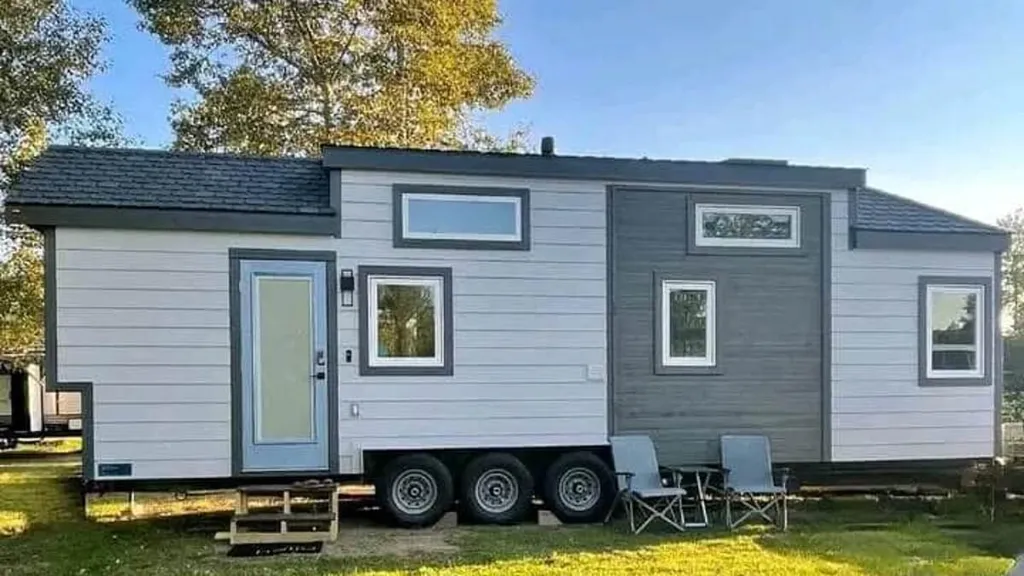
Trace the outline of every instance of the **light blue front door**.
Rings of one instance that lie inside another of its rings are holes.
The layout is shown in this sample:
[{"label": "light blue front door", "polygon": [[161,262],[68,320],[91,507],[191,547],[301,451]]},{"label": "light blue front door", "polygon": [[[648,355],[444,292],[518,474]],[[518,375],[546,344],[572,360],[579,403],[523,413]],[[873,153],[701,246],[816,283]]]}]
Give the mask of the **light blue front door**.
[{"label": "light blue front door", "polygon": [[277,260],[243,260],[240,264],[241,317],[242,419],[242,472],[269,472],[324,471],[328,469],[328,387],[326,268],[325,262]]}]

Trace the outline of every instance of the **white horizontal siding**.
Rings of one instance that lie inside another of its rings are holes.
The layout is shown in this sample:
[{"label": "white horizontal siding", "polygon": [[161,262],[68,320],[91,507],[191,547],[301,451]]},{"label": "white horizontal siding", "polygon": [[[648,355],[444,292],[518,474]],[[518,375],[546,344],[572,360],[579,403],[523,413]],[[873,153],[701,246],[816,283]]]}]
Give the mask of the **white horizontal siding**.
[{"label": "white horizontal siding", "polygon": [[[363,449],[414,447],[498,447],[602,444],[606,439],[606,290],[604,187],[598,183],[363,173],[343,174],[343,218],[340,239],[273,235],[79,229],[57,230],[58,358],[60,380],[94,382],[96,462],[132,462],[135,478],[193,478],[231,475],[228,249],[237,248],[337,250],[339,269],[370,265],[444,266],[453,268],[455,371],[453,377],[359,377],[357,364],[339,361],[341,471],[357,473]],[[395,183],[519,187],[531,189],[531,250],[525,251],[395,249],[392,237],[391,185]],[[358,309],[339,308],[339,351],[358,357]]]},{"label": "white horizontal siding", "polygon": [[184,478],[223,477],[231,475],[230,444],[230,358],[228,294],[228,247],[323,249],[323,240],[266,235],[65,229],[59,228],[56,236],[58,369],[61,381],[93,381],[96,463],[131,462],[134,478]]},{"label": "white horizontal siding", "polygon": [[832,203],[832,458],[837,461],[928,459],[990,457],[994,451],[994,400],[992,387],[919,387],[918,382],[918,277],[923,276],[993,276],[993,257],[991,253],[872,250],[849,250],[847,231],[849,226],[846,193],[836,193]]},{"label": "white horizontal siding", "polygon": [[[453,268],[454,375],[450,377],[359,377],[357,364],[341,364],[342,397],[341,426],[342,447],[358,459],[360,450],[398,448],[600,444],[606,442],[606,291],[604,187],[599,183],[383,173],[342,172],[342,224],[338,267],[356,269],[359,265],[436,266]],[[530,188],[531,247],[529,251],[485,251],[394,248],[392,236],[392,184],[451,185]],[[358,309],[342,308],[339,312],[339,347],[358,357]]]}]

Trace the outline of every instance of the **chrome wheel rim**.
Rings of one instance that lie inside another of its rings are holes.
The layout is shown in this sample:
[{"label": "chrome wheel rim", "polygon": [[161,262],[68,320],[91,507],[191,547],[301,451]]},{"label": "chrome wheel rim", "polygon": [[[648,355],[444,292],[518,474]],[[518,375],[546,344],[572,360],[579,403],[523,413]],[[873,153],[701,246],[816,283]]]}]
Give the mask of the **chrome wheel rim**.
[{"label": "chrome wheel rim", "polygon": [[421,514],[427,511],[436,503],[438,496],[437,484],[432,475],[426,471],[419,469],[412,469],[404,471],[396,477],[391,486],[392,499],[396,508],[403,513],[411,515]]},{"label": "chrome wheel rim", "polygon": [[484,511],[491,514],[500,514],[508,511],[514,507],[519,495],[519,484],[515,477],[505,469],[494,469],[484,472],[477,480],[474,487],[475,499],[480,508]]},{"label": "chrome wheel rim", "polygon": [[558,490],[559,497],[565,507],[576,512],[584,512],[594,507],[601,497],[601,487],[599,479],[593,471],[587,468],[578,467],[567,470],[559,479]]}]

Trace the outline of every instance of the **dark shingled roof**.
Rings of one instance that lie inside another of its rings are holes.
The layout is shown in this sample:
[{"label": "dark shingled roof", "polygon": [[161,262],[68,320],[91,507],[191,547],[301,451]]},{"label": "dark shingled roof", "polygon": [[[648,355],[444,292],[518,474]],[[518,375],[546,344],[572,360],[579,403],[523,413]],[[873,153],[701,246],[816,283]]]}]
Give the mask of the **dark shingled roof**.
[{"label": "dark shingled roof", "polygon": [[910,200],[878,189],[864,188],[856,192],[854,228],[868,230],[903,232],[944,233],[1006,234],[1005,230]]},{"label": "dark shingled roof", "polygon": [[302,214],[331,214],[327,173],[319,159],[259,157],[191,153],[156,150],[50,146],[18,176],[7,202],[12,205],[25,204],[141,208],[181,209]]}]

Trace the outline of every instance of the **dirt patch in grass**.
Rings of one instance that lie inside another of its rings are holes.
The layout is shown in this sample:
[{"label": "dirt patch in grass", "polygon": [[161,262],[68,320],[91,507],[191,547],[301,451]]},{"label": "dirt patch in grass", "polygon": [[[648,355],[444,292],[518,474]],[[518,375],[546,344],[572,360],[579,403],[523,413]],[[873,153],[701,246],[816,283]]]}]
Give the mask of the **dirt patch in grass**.
[{"label": "dirt patch in grass", "polygon": [[432,557],[454,556],[460,552],[460,548],[452,543],[456,536],[457,529],[447,529],[401,530],[397,529],[365,526],[347,527],[343,525],[337,541],[324,546],[323,554],[330,557],[347,558],[363,558],[389,556],[406,558],[423,556]]}]

